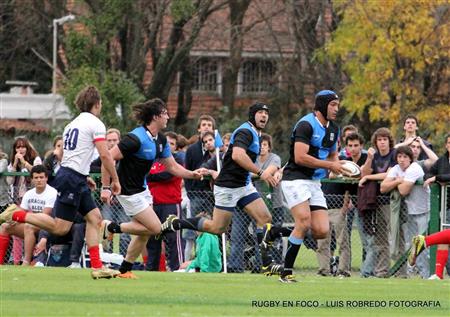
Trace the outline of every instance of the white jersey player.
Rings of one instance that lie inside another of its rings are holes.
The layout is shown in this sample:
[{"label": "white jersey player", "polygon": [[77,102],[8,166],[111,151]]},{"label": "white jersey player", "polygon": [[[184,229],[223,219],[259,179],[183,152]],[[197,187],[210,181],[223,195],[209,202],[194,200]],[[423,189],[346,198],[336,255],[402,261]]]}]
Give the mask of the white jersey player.
[{"label": "white jersey player", "polygon": [[101,96],[94,86],[88,86],[78,94],[75,103],[81,114],[65,127],[63,138],[63,145],[64,151],[61,166],[54,180],[53,185],[59,193],[55,203],[55,218],[42,214],[35,214],[19,211],[13,206],[0,215],[0,223],[10,220],[29,223],[41,228],[55,235],[64,235],[70,230],[77,211],[86,218],[86,241],[91,260],[92,274],[93,279],[115,277],[120,272],[103,268],[99,253],[99,227],[103,224],[100,212],[96,206],[91,195],[90,188],[95,187],[95,183],[88,177],[90,163],[96,148],[104,166],[111,178],[111,190],[113,194],[120,194],[120,186],[112,158],[107,148],[105,137],[106,130],[104,125],[98,118],[102,108]]}]

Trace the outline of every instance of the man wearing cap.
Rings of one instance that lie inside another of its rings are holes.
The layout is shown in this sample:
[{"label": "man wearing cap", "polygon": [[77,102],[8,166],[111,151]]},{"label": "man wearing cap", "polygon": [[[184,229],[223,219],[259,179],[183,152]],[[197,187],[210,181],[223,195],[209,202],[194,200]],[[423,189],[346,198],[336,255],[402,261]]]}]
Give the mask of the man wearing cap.
[{"label": "man wearing cap", "polygon": [[334,123],[339,107],[339,98],[335,92],[328,90],[322,90],[315,96],[315,107],[313,112],[301,118],[296,124],[291,135],[290,158],[284,170],[281,185],[284,198],[295,220],[295,225],[292,231],[279,227],[267,227],[263,243],[269,243],[281,235],[289,233],[287,253],[285,257],[284,268],[279,280],[284,283],[296,282],[293,270],[295,260],[307,232],[311,230],[314,238],[319,239],[325,238],[329,230],[329,224],[326,201],[322,192],[320,180],[327,176],[327,169],[337,174],[343,173],[342,161],[338,161],[337,142],[339,135],[339,127]]},{"label": "man wearing cap", "polygon": [[[263,200],[251,182],[251,173],[259,175],[260,179],[272,186],[277,186],[280,175],[275,175],[279,169],[275,166],[270,166],[265,170],[259,168],[255,163],[260,151],[260,136],[269,119],[269,107],[261,102],[257,102],[249,108],[249,120],[236,129],[231,136],[229,147],[223,159],[223,166],[215,182],[214,189],[215,205],[212,219],[201,217],[186,219],[180,219],[173,215],[169,216],[162,226],[162,232],[168,232],[183,229],[189,229],[217,234],[224,233],[231,222],[236,205],[245,210],[256,222],[256,232],[258,243],[262,242],[264,225],[271,222],[271,215]],[[263,267],[269,271],[275,269],[268,252],[262,252]]]}]

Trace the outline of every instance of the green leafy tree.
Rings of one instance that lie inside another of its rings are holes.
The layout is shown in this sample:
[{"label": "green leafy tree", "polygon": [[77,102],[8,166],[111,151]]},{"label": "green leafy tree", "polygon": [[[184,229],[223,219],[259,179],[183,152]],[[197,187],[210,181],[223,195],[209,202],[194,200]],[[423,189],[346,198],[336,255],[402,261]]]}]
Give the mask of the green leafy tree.
[{"label": "green leafy tree", "polygon": [[135,124],[133,120],[130,120],[131,106],[144,98],[138,87],[126,74],[116,67],[115,58],[111,48],[116,42],[116,36],[127,17],[131,15],[132,10],[131,1],[107,0],[109,1],[85,1],[87,11],[86,15],[78,17],[77,21],[83,25],[83,30],[74,30],[69,32],[65,39],[65,51],[67,59],[66,78],[63,83],[62,92],[73,113],[77,113],[74,103],[77,93],[87,85],[95,85],[101,93],[103,106],[102,117],[107,127],[113,127],[123,130],[127,130]]},{"label": "green leafy tree", "polygon": [[342,18],[330,41],[319,55],[324,61],[328,58],[335,62],[340,62],[349,82],[343,90],[344,96],[342,104],[348,112],[360,119],[366,118],[374,125],[389,124],[398,138],[403,130],[402,118],[409,113],[416,114],[421,122],[421,131],[433,141],[439,143],[439,136],[445,133],[450,122],[449,101],[449,47],[450,31],[448,2],[435,0],[426,1],[412,0],[383,1],[382,5],[377,1],[348,0],[335,2],[335,6]]}]

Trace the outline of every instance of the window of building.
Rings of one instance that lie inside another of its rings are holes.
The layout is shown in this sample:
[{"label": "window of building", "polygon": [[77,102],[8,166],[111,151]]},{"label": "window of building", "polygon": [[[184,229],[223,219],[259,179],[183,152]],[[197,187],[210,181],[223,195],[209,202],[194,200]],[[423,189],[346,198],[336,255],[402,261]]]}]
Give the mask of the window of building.
[{"label": "window of building", "polygon": [[254,93],[269,92],[276,83],[277,82],[276,73],[276,62],[269,60],[248,60],[243,63],[241,71],[242,76],[240,81],[241,85],[239,91],[245,93]]},{"label": "window of building", "polygon": [[200,58],[194,63],[193,70],[193,90],[199,91],[216,92],[218,91],[219,67],[219,61],[208,58]]}]

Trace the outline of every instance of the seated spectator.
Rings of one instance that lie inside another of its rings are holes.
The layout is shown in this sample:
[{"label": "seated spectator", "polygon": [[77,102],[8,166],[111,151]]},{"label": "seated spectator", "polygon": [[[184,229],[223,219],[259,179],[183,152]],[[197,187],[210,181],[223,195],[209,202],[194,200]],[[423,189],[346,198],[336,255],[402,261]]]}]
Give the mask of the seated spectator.
[{"label": "seated spectator", "polygon": [[61,165],[62,158],[63,154],[63,141],[62,136],[56,136],[53,142],[53,150],[45,157],[43,165],[46,167],[48,176],[48,184],[51,185],[55,176]]},{"label": "seated spectator", "polygon": [[[21,208],[27,212],[51,214],[57,195],[57,190],[47,184],[47,171],[43,165],[36,165],[31,170],[32,183],[36,186],[24,194],[21,204]],[[9,235],[13,235],[25,240],[25,250],[22,265],[29,265],[31,261],[34,247],[36,242],[36,236],[40,229],[30,224],[18,223],[3,223],[0,227],[0,263],[4,263],[4,258],[9,242]]]},{"label": "seated spectator", "polygon": [[[8,172],[30,172],[33,166],[42,164],[42,160],[27,138],[23,137],[18,137],[13,144],[10,156],[10,164],[8,167]],[[30,177],[22,176],[8,176],[7,180],[13,190],[11,191],[14,202],[19,205],[23,196],[30,186],[31,182]]]},{"label": "seated spectator", "polygon": [[186,272],[216,273],[221,272],[222,268],[222,254],[220,250],[218,236],[216,235],[205,232],[201,232],[196,240],[196,252],[195,257],[192,261],[188,261],[183,264],[179,269],[185,269]]},{"label": "seated spectator", "polygon": [[6,180],[6,176],[2,176],[1,174],[5,172],[7,172],[8,164],[8,155],[5,153],[3,153],[0,148],[0,213],[4,211],[11,202],[12,204],[12,200],[9,194],[9,186]]}]

